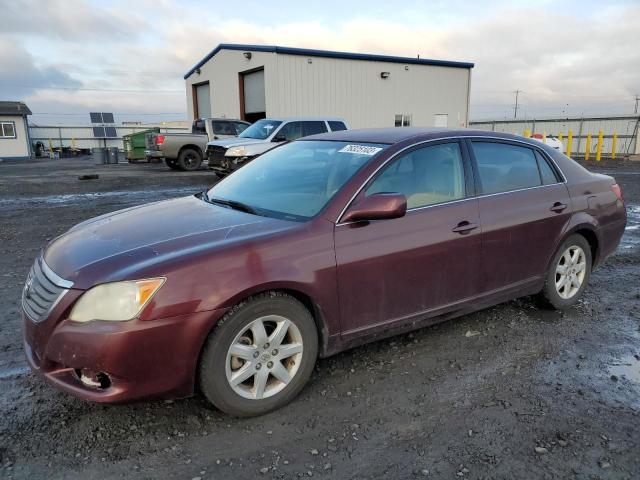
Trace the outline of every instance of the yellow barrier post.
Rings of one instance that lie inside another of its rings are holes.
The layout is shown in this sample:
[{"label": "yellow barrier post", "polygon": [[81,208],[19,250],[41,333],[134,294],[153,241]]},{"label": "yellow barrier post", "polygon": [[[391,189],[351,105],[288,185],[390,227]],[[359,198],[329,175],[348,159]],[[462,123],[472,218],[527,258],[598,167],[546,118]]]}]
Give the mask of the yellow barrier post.
[{"label": "yellow barrier post", "polygon": [[596,161],[601,161],[603,142],[603,132],[601,129],[598,134],[598,137],[596,151]]},{"label": "yellow barrier post", "polygon": [[616,156],[617,138],[617,133],[614,132],[612,140],[612,159],[615,160]]},{"label": "yellow barrier post", "polygon": [[524,129],[523,136],[526,138],[530,138],[531,134],[530,130],[526,129],[525,131]]},{"label": "yellow barrier post", "polygon": [[587,136],[586,140],[585,153],[585,161],[587,161],[589,160],[591,145],[591,140],[592,136],[590,132]]},{"label": "yellow barrier post", "polygon": [[545,144],[546,142],[547,135],[546,132],[543,132],[542,140]]},{"label": "yellow barrier post", "polygon": [[573,139],[572,130],[569,130],[568,133],[567,140],[566,155],[570,157],[571,156],[572,148],[572,141]]},{"label": "yellow barrier post", "polygon": [[557,137],[560,142],[562,142],[563,138],[563,134],[561,133],[559,133]]},{"label": "yellow barrier post", "polygon": [[52,140],[50,137],[48,140],[49,146],[49,151],[51,155],[53,153]]}]

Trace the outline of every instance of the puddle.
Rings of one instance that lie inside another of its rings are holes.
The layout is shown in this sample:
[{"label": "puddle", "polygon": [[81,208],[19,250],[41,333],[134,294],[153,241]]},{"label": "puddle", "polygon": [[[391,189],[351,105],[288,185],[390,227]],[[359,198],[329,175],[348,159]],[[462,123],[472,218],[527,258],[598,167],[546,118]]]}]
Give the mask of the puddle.
[{"label": "puddle", "polygon": [[620,378],[626,378],[626,379],[640,384],[640,355],[632,355],[622,359],[616,363],[611,365],[609,369],[610,373]]},{"label": "puddle", "polygon": [[630,249],[640,244],[640,206],[634,205],[627,205],[627,225],[623,236],[621,240],[620,247],[622,249]]},{"label": "puddle", "polygon": [[150,190],[118,191],[113,191],[59,195],[53,195],[34,197],[12,197],[0,199],[0,206],[12,206],[31,205],[35,204],[42,205],[48,205],[75,204],[117,197],[126,200],[137,198],[145,200],[152,200],[160,198],[168,198],[197,193],[201,189],[191,186],[178,188]]}]

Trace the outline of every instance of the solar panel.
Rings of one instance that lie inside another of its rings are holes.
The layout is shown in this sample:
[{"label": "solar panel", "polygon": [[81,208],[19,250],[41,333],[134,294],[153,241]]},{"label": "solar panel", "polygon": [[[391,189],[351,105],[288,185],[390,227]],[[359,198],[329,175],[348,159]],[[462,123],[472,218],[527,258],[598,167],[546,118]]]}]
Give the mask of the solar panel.
[{"label": "solar panel", "polygon": [[93,129],[93,133],[94,137],[99,138],[105,138],[106,136],[105,131],[105,127],[100,127],[94,126]]},{"label": "solar panel", "polygon": [[102,123],[114,123],[114,117],[113,113],[105,112],[103,112],[102,115]]},{"label": "solar panel", "polygon": [[91,123],[103,123],[102,118],[102,114],[98,112],[90,112]]},{"label": "solar panel", "polygon": [[108,138],[117,138],[117,135],[116,128],[111,126],[106,126],[108,127],[104,127],[105,133],[105,137]]}]

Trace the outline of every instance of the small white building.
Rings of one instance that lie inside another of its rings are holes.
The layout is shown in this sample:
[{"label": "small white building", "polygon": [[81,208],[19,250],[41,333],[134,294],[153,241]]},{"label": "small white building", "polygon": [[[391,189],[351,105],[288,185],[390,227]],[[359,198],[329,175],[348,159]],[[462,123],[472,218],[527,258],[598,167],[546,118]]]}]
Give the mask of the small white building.
[{"label": "small white building", "polygon": [[401,126],[421,126],[466,127],[468,120],[472,63],[425,59],[413,57],[399,57],[272,46],[220,44],[185,74],[188,118],[215,117],[239,118],[252,121],[267,117],[312,116],[343,117],[354,128]]},{"label": "small white building", "polygon": [[22,160],[31,158],[31,142],[29,136],[27,117],[32,113],[27,106],[23,102],[11,101],[0,101],[0,159],[7,160]]}]

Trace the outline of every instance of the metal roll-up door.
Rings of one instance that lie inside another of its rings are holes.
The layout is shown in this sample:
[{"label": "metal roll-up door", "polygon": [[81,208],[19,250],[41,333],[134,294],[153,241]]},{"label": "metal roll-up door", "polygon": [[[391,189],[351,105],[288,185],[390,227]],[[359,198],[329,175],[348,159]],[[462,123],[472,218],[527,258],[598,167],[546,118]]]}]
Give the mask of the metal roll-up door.
[{"label": "metal roll-up door", "polygon": [[264,70],[260,70],[258,71],[244,74],[244,105],[245,113],[249,114],[266,112],[264,77]]},{"label": "metal roll-up door", "polygon": [[206,118],[211,117],[210,89],[209,82],[204,84],[198,85],[195,88],[197,112],[197,118]]}]

